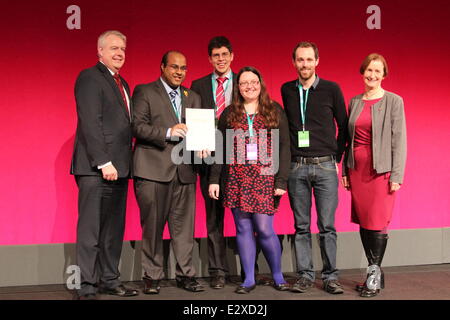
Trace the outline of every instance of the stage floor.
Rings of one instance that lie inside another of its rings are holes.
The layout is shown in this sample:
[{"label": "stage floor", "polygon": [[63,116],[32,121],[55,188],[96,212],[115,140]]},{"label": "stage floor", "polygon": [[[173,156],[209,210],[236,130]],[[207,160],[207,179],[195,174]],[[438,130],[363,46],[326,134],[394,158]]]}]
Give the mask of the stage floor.
[{"label": "stage floor", "polygon": [[[340,281],[345,290],[345,294],[331,295],[322,290],[322,280],[316,280],[315,286],[306,293],[279,292],[270,286],[259,286],[249,294],[243,295],[235,294],[234,289],[239,283],[239,277],[232,277],[223,290],[209,288],[208,278],[202,278],[198,280],[205,286],[206,291],[199,293],[193,293],[177,288],[174,280],[162,281],[160,295],[145,295],[141,293],[134,297],[124,298],[108,295],[98,295],[98,300],[366,300],[368,299],[359,297],[354,288],[357,283],[363,280],[366,270],[358,269],[340,270]],[[450,264],[398,267],[384,267],[386,288],[376,297],[369,300],[450,300]],[[73,300],[74,292],[69,290],[63,285],[43,285],[39,286],[0,287],[0,300]],[[142,282],[129,282],[125,285],[141,290]],[[286,273],[286,278],[291,284],[295,281],[295,273]]]}]

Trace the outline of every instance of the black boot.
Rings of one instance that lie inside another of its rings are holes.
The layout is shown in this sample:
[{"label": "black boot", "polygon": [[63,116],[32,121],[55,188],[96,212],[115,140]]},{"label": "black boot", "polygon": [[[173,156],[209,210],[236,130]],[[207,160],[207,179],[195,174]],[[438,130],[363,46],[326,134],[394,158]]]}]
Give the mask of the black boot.
[{"label": "black boot", "polygon": [[[361,240],[368,263],[369,266],[373,264],[372,257],[370,253],[369,242],[369,236],[368,234],[372,231],[367,230],[363,228],[360,228],[360,236]],[[361,292],[365,286],[365,283],[368,277],[368,274],[364,282],[358,283],[355,288],[357,292]]]},{"label": "black boot", "polygon": [[387,244],[388,235],[382,233],[370,231],[368,235],[369,252],[370,258],[368,258],[369,264],[369,268],[375,270],[380,267],[380,283],[376,285],[379,288],[369,288],[368,284],[369,278],[373,275],[367,275],[369,276],[364,287],[361,292],[360,297],[372,297],[376,296],[379,292],[380,288],[384,288],[384,274],[381,269],[381,265],[385,252]]}]

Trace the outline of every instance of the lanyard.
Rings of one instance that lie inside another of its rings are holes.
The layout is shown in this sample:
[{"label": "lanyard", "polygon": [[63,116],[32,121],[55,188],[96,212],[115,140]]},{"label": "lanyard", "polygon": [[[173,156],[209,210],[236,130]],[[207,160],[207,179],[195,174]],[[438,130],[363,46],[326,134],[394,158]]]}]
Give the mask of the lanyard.
[{"label": "lanyard", "polygon": [[256,113],[254,114],[253,115],[251,119],[250,118],[249,114],[246,112],[247,119],[249,130],[250,137],[253,137],[253,125],[254,119],[256,115]]},{"label": "lanyard", "polygon": [[[213,97],[215,105],[216,111],[217,109],[216,97],[217,83],[217,78],[214,77],[214,73],[211,78],[212,78],[212,85]],[[230,71],[230,76],[227,80],[224,89],[224,95],[225,95],[228,88],[230,82],[232,82],[233,73],[231,72]]]},{"label": "lanyard", "polygon": [[305,99],[303,97],[303,88],[301,84],[300,83],[298,84],[300,100],[301,119],[302,121],[303,131],[305,131],[306,114],[307,104],[309,92],[309,88],[306,90]]}]

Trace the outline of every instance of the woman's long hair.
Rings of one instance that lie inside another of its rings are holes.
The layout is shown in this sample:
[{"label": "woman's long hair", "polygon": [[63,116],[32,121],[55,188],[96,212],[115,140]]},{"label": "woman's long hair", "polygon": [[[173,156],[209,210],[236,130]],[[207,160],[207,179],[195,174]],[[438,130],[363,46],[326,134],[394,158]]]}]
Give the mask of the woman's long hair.
[{"label": "woman's long hair", "polygon": [[[270,98],[262,77],[259,71],[253,67],[247,65],[238,72],[236,85],[239,86],[240,77],[245,72],[251,72],[258,76],[261,88],[259,97],[258,98],[258,106],[257,113],[263,117],[264,124],[270,129],[279,127],[279,114],[273,102]],[[227,120],[228,125],[234,128],[239,128],[241,120],[245,113],[244,103],[245,101],[240,92],[239,87],[234,92],[232,104],[229,106],[230,110]]]}]

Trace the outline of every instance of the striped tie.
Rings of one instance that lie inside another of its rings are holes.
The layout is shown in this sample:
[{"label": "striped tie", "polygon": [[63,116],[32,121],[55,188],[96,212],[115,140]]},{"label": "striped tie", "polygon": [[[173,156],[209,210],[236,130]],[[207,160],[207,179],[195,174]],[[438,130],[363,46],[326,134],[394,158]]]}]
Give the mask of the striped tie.
[{"label": "striped tie", "polygon": [[229,78],[225,77],[220,77],[216,79],[218,83],[218,85],[216,91],[216,107],[217,105],[216,114],[216,118],[218,119],[225,108],[225,94],[223,84]]},{"label": "striped tie", "polygon": [[178,119],[178,121],[181,121],[179,111],[179,109],[176,103],[176,97],[178,94],[179,93],[175,90],[174,90],[169,93],[169,94],[173,107]]}]

